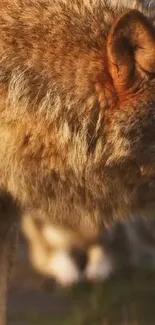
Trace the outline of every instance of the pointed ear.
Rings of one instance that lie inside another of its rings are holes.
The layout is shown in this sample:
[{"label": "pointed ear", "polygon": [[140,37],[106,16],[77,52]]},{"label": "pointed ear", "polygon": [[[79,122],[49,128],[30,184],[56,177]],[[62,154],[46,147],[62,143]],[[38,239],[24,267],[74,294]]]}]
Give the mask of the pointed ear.
[{"label": "pointed ear", "polygon": [[118,91],[121,91],[132,87],[138,77],[137,70],[139,70],[141,75],[148,74],[146,75],[155,73],[155,29],[152,23],[140,12],[136,10],[130,10],[119,17],[113,26],[107,40],[107,49],[109,65],[110,70],[115,86]]}]

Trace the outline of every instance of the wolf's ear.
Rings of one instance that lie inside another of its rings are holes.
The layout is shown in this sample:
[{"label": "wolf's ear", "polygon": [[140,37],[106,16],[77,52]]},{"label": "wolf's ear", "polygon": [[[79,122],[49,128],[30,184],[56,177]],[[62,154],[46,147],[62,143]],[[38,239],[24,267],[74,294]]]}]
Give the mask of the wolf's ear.
[{"label": "wolf's ear", "polygon": [[155,73],[155,29],[152,23],[140,12],[136,10],[130,10],[119,17],[112,27],[107,42],[107,49],[109,65],[110,70],[116,89],[120,91],[130,88],[136,81],[138,68],[142,76],[151,74]]}]

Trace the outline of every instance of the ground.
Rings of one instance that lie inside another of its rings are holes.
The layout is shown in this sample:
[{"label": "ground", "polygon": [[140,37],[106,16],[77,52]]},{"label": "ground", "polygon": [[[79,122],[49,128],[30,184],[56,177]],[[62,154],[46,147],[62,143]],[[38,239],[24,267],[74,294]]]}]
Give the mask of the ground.
[{"label": "ground", "polygon": [[25,249],[21,243],[16,270],[9,298],[9,325],[87,325],[155,325],[155,269],[131,270],[127,270],[115,275],[105,282],[94,285],[90,284],[82,284],[71,289],[61,289],[52,282],[35,273],[30,266],[27,259]]}]

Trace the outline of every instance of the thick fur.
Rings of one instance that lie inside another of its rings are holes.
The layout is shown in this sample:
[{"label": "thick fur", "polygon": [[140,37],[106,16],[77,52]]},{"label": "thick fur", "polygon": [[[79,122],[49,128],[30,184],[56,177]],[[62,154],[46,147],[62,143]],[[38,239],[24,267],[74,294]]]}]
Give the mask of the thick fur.
[{"label": "thick fur", "polygon": [[[4,0],[0,2],[0,187],[4,194],[22,211],[26,209],[38,209],[47,218],[51,218],[53,222],[74,228],[86,237],[92,237],[102,232],[105,226],[115,220],[143,214],[147,215],[154,211],[155,187],[154,175],[155,157],[155,42],[154,13],[144,9],[140,1],[129,1],[83,0]],[[0,216],[2,233],[4,216]],[[9,229],[10,221],[9,217],[5,222]]]},{"label": "thick fur", "polygon": [[115,219],[140,214],[141,210],[148,209],[148,199],[150,199],[149,181],[145,183],[144,179],[140,172],[140,167],[154,164],[154,128],[155,124],[154,109],[155,97],[154,93],[155,85],[154,78],[143,80],[136,92],[125,93],[119,98],[109,71],[107,59],[107,36],[117,17],[127,10],[125,6],[112,4],[102,1],[58,1],[44,0],[12,1],[6,0],[1,2],[0,19],[0,130],[1,137],[0,146],[0,177],[1,187],[8,192],[24,207],[35,207],[40,209],[55,221],[79,228],[82,232],[86,233],[87,229],[94,231],[102,230],[105,224]]}]

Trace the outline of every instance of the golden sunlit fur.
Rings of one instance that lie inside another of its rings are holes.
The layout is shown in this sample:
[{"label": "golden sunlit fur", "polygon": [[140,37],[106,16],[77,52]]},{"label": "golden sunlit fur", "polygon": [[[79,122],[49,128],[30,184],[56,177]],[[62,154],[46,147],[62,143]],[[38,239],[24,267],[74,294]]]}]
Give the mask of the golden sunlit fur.
[{"label": "golden sunlit fur", "polygon": [[[116,220],[144,214],[149,215],[154,209],[154,197],[155,183],[154,179],[155,153],[154,129],[155,125],[155,40],[154,13],[144,8],[140,1],[72,0],[2,0],[0,4],[0,188],[6,198],[6,212],[12,203],[16,208],[17,216],[27,210],[38,210],[47,218],[51,218],[53,223],[61,224],[75,229],[82,236],[88,239],[100,234],[106,226]],[[1,215],[0,231],[3,235],[5,229],[10,229],[10,219]],[[5,301],[7,282],[7,276],[3,284],[1,298]],[[5,324],[5,310],[0,311],[0,323]],[[0,258],[7,260],[7,254],[3,248]],[[7,262],[1,264],[7,274]],[[4,235],[3,247],[8,238]]]}]

